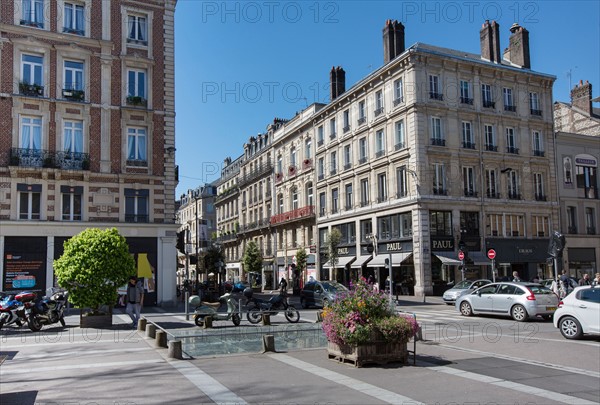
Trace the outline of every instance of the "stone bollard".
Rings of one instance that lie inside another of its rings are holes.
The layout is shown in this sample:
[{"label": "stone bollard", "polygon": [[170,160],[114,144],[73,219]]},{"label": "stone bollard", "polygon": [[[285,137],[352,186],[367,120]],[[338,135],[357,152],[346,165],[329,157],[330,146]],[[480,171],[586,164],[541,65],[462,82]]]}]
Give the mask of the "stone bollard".
[{"label": "stone bollard", "polygon": [[157,330],[156,333],[155,347],[158,348],[167,348],[167,333],[163,330]]},{"label": "stone bollard", "polygon": [[270,320],[270,314],[262,314],[262,325],[264,326],[271,325]]},{"label": "stone bollard", "polygon": [[138,321],[138,331],[141,332],[145,332],[147,324],[147,319],[142,317]]},{"label": "stone bollard", "polygon": [[168,358],[180,359],[181,360],[183,358],[182,353],[182,341],[178,340],[172,340],[168,342]]},{"label": "stone bollard", "polygon": [[268,352],[275,352],[275,346],[274,335],[263,335],[262,339],[263,347],[263,353]]},{"label": "stone bollard", "polygon": [[205,329],[209,329],[213,327],[213,318],[209,316],[207,316],[204,318],[203,327]]},{"label": "stone bollard", "polygon": [[317,318],[316,322],[322,322],[323,320],[323,312],[322,310],[318,310],[316,314]]},{"label": "stone bollard", "polygon": [[155,325],[151,323],[146,325],[146,337],[148,337],[154,339],[156,336],[156,325]]}]

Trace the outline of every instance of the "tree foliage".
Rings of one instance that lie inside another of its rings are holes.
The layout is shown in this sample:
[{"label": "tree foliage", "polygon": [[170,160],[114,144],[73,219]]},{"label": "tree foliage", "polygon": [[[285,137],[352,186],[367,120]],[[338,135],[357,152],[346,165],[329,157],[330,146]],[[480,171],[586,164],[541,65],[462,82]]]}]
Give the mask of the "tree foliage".
[{"label": "tree foliage", "polygon": [[135,275],[136,271],[134,258],[129,251],[129,247],[124,237],[119,234],[116,228],[103,230],[96,228],[88,228],[65,242],[63,256],[53,261],[58,284],[69,292],[69,300],[78,308],[91,308],[95,313],[103,305],[113,305],[118,299],[117,289],[127,283],[130,276]]},{"label": "tree foliage", "polygon": [[245,272],[249,272],[260,273],[262,269],[263,260],[261,251],[257,245],[254,241],[250,241],[246,246],[242,260]]},{"label": "tree foliage", "polygon": [[297,251],[296,256],[296,265],[299,271],[303,271],[306,267],[307,261],[308,256],[305,248],[303,247]]},{"label": "tree foliage", "polygon": [[328,235],[326,242],[327,252],[328,259],[332,268],[335,269],[337,265],[338,261],[338,247],[341,241],[342,236],[340,230],[336,228],[332,228]]},{"label": "tree foliage", "polygon": [[204,260],[205,267],[207,274],[211,272],[215,273],[219,273],[218,263],[220,262],[224,264],[226,260],[225,261],[225,256],[221,245],[214,244],[208,248],[205,255]]}]

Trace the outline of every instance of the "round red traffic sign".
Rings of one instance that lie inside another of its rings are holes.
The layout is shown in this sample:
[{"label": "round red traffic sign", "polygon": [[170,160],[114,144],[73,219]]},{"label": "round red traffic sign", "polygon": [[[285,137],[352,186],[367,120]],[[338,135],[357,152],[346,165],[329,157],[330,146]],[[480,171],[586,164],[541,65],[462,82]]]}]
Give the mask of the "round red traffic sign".
[{"label": "round red traffic sign", "polygon": [[492,260],[496,257],[496,253],[494,249],[489,249],[487,253],[488,258],[491,260]]},{"label": "round red traffic sign", "polygon": [[465,255],[463,251],[459,251],[458,254],[458,259],[460,260],[464,260]]}]

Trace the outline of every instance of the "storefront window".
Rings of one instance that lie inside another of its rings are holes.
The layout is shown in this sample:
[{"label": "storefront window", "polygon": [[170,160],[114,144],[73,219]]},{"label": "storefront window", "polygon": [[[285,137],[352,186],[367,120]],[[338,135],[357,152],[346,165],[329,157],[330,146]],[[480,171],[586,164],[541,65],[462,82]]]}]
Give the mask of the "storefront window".
[{"label": "storefront window", "polygon": [[452,220],[450,211],[430,211],[430,230],[432,236],[452,236]]}]

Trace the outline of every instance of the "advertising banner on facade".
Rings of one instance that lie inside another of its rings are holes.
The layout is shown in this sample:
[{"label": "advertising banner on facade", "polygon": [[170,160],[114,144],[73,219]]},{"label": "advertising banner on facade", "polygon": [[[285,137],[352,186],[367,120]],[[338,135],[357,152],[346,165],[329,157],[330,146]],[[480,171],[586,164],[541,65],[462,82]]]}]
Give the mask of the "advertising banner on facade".
[{"label": "advertising banner on facade", "polygon": [[26,237],[5,237],[4,270],[2,284],[2,290],[10,293],[19,292],[25,290],[37,292],[40,297],[44,295],[46,291],[46,238]]}]

